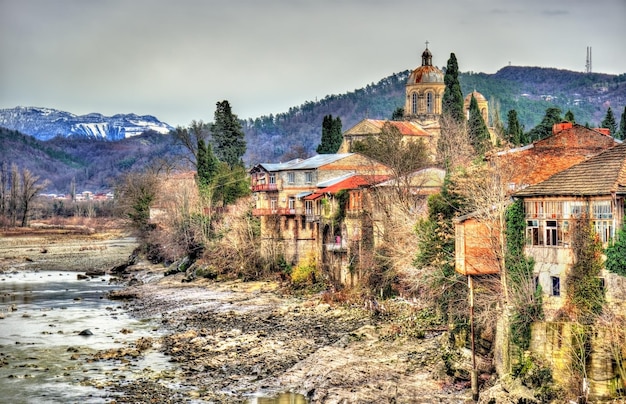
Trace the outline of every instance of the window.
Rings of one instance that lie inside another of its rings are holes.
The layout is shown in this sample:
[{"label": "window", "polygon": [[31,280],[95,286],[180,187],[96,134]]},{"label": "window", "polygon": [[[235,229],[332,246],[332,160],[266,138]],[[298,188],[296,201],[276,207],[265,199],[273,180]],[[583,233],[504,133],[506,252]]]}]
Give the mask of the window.
[{"label": "window", "polygon": [[533,289],[534,291],[538,291],[540,286],[539,282],[539,278],[538,276],[534,276],[533,279]]},{"label": "window", "polygon": [[613,224],[612,220],[597,220],[593,222],[594,232],[598,235],[602,243],[607,243],[614,237],[613,230]]},{"label": "window", "polygon": [[544,201],[526,201],[524,204],[527,219],[528,218],[544,218]]},{"label": "window", "polygon": [[432,92],[428,92],[426,96],[427,112],[427,113],[432,114],[434,111],[433,94]]},{"label": "window", "polygon": [[275,184],[276,182],[276,177],[275,173],[270,173],[269,178],[269,184]]},{"label": "window", "polygon": [[546,221],[546,227],[545,234],[546,232],[545,242],[546,240],[545,245],[550,246],[554,246],[558,245],[557,228],[557,221]]},{"label": "window", "polygon": [[305,215],[309,216],[313,215],[313,201],[309,200],[305,200]]},{"label": "window", "polygon": [[593,203],[593,218],[600,219],[612,219],[611,201],[598,201]]},{"label": "window", "polygon": [[361,191],[351,191],[349,195],[350,199],[349,200],[349,209],[352,210],[358,210],[362,209],[362,195]]},{"label": "window", "polygon": [[534,246],[543,245],[543,236],[540,231],[539,224],[538,220],[527,220],[527,228],[526,233],[527,243]]},{"label": "window", "polygon": [[551,282],[552,286],[551,293],[552,296],[560,296],[560,278],[558,277],[552,276],[551,278]]},{"label": "window", "polygon": [[582,202],[570,202],[570,216],[576,218],[581,217],[583,210]]},{"label": "window", "polygon": [[277,207],[277,200],[276,198],[272,198],[271,200],[270,198],[270,208],[272,211],[276,211]]},{"label": "window", "polygon": [[286,175],[288,175],[288,183],[290,184],[294,184],[295,182],[295,174],[294,172],[290,172]]},{"label": "window", "polygon": [[411,113],[413,114],[417,114],[418,110],[418,97],[417,93],[413,93],[411,97]]},{"label": "window", "polygon": [[288,200],[288,208],[291,209],[295,209],[295,198],[296,197],[290,196]]},{"label": "window", "polygon": [[305,181],[308,185],[309,184],[313,182],[313,173],[311,172],[305,172]]}]

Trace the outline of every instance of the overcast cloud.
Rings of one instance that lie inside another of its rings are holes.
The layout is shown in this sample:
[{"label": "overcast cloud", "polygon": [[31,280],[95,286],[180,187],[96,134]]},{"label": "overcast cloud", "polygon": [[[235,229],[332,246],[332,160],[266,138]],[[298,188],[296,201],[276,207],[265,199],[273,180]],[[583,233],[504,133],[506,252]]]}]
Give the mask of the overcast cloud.
[{"label": "overcast cloud", "polygon": [[443,2],[409,0],[0,0],[0,109],[21,106],[50,107],[78,114],[97,112],[107,115],[130,112],[153,115],[172,125],[187,125],[193,120],[212,121],[216,102],[227,99],[240,119],[288,111],[289,107],[360,88],[397,72],[418,67],[427,39],[435,65],[442,67],[454,51],[461,71],[493,73],[507,65],[552,67],[584,72],[587,45],[593,48],[593,72],[617,74],[626,73],[626,0],[450,0]]}]

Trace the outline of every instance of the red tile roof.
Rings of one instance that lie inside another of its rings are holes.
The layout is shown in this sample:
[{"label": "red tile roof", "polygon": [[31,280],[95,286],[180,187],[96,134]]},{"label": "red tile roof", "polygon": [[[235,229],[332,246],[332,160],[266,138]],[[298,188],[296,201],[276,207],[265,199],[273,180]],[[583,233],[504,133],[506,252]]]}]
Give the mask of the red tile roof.
[{"label": "red tile roof", "polygon": [[320,188],[310,195],[304,197],[304,200],[313,200],[317,199],[325,194],[334,194],[342,190],[346,190],[357,189],[366,186],[370,186],[386,180],[391,176],[383,175],[355,175],[324,188]]},{"label": "red tile roof", "polygon": [[618,144],[614,139],[594,130],[575,124],[569,124],[562,127],[560,131],[544,139],[535,142],[531,145],[509,151],[493,158],[502,159],[502,163],[514,169],[514,173],[510,181],[518,185],[532,185],[545,180],[557,173],[584,161],[593,156]]},{"label": "red tile roof", "polygon": [[556,174],[544,181],[526,188],[516,193],[516,196],[592,196],[608,195],[613,193],[626,194],[626,144],[620,144],[589,159]]}]

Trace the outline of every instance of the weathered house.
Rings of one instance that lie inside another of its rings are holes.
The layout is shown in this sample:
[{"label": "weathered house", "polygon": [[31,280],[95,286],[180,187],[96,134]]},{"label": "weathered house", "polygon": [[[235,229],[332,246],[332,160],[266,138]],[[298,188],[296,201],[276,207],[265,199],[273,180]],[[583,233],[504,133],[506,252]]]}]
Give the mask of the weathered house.
[{"label": "weathered house", "polygon": [[[623,226],[626,191],[626,144],[622,144],[556,174],[544,181],[517,192],[513,196],[523,200],[526,220],[526,253],[535,259],[535,273],[544,293],[544,309],[548,320],[553,319],[555,314],[563,305],[564,288],[563,277],[567,274],[573,263],[571,244],[572,240],[572,222],[584,215],[589,218],[597,236],[605,247],[615,237],[616,231]],[[622,297],[616,300],[611,298],[615,291],[607,288],[606,292],[609,303],[623,305]],[[618,275],[606,273],[607,277],[613,278]]]},{"label": "weathered house", "polygon": [[[544,181],[526,188],[513,195],[524,202],[526,221],[526,254],[535,260],[534,274],[536,283],[543,292],[545,321],[533,324],[531,350],[539,354],[556,369],[555,378],[565,384],[568,372],[558,372],[572,367],[571,350],[581,348],[574,345],[574,331],[570,323],[560,318],[559,311],[565,306],[567,293],[565,280],[572,270],[575,259],[571,246],[573,222],[583,216],[588,218],[601,242],[606,246],[624,224],[624,212],[626,197],[626,144],[621,144],[554,175]],[[626,390],[626,380],[620,380],[617,370],[618,362],[623,361],[626,347],[617,348],[622,354],[615,355],[609,341],[603,340],[603,328],[597,328],[589,343],[589,355],[582,365],[587,376],[586,384],[591,399],[609,398],[615,396],[617,390]],[[601,276],[607,309],[615,313],[626,313],[626,278],[602,269]]]},{"label": "weathered house", "polygon": [[[290,264],[295,264],[312,253],[319,261],[323,258],[322,243],[331,244],[330,238],[341,237],[340,230],[324,225],[324,218],[331,220],[337,209],[331,196],[342,188],[332,186],[357,175],[367,179],[381,178],[390,174],[390,169],[384,165],[357,153],[334,154],[318,155],[305,160],[294,160],[286,163],[274,164],[259,164],[250,170],[252,189],[256,204],[253,214],[261,218],[261,232],[263,253],[267,256],[282,255]],[[350,184],[345,183],[346,187],[366,185],[367,182]],[[338,246],[331,249],[339,252],[343,249],[341,241]]]},{"label": "weathered house", "polygon": [[[619,144],[616,140],[597,129],[590,129],[581,125],[565,122],[553,126],[553,134],[546,138],[536,141],[529,145],[497,153],[489,157],[490,161],[499,168],[510,193],[545,180],[557,173],[575,165]],[[497,230],[489,223],[482,222],[478,214],[470,214],[457,219],[455,226],[456,266],[457,271],[465,275],[481,275],[497,273],[499,258],[493,248],[494,239],[498,237]]]},{"label": "weathered house", "polygon": [[[535,260],[534,283],[541,288],[545,321],[533,323],[530,350],[552,365],[554,379],[562,385],[567,385],[572,374],[572,355],[574,332],[570,323],[563,320],[559,313],[564,307],[566,298],[565,279],[571,271],[574,260],[571,246],[573,221],[585,214],[589,217],[600,240],[606,245],[623,224],[626,189],[626,145],[618,142],[601,131],[593,130],[574,124],[556,125],[552,136],[528,146],[494,156],[502,165],[514,168],[509,184],[512,197],[523,199],[526,224],[526,254]],[[498,273],[499,256],[492,243],[493,239],[503,236],[494,231],[493,224],[481,220],[481,215],[473,214],[459,219],[456,225],[456,270],[465,275],[481,275]],[[590,343],[589,357],[583,365],[587,376],[585,383],[591,398],[607,398],[615,395],[616,389],[625,387],[616,375],[616,357],[608,354],[606,345],[602,340],[602,331]],[[626,278],[604,271],[602,275],[607,307],[617,313],[626,313]]]}]

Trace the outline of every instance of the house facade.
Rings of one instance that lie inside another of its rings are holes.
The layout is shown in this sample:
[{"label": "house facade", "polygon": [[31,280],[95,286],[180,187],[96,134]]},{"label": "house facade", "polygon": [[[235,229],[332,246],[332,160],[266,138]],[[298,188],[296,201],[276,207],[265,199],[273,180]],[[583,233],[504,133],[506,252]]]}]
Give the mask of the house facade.
[{"label": "house facade", "polygon": [[[623,225],[626,193],[626,144],[621,144],[554,175],[546,180],[517,192],[514,196],[524,201],[526,225],[526,254],[535,260],[534,277],[537,287],[541,286],[545,321],[533,324],[531,350],[539,354],[556,369],[555,379],[566,384],[560,375],[568,373],[557,371],[571,367],[571,356],[573,333],[572,324],[562,319],[559,313],[565,307],[567,293],[565,280],[571,272],[575,259],[572,248],[572,232],[575,221],[583,217],[589,220],[599,240],[606,247]],[[591,399],[601,399],[614,397],[617,391],[626,389],[626,380],[621,380],[617,371],[619,360],[603,337],[603,328],[598,328],[591,338],[589,356],[584,362],[587,378],[586,383]],[[613,313],[626,313],[626,278],[603,269],[600,274],[606,307]],[[626,353],[626,347],[618,347],[622,354]]]},{"label": "house facade", "polygon": [[[352,206],[356,206],[359,196],[357,190],[367,187],[379,180],[388,178],[391,172],[388,167],[371,159],[357,153],[321,154],[305,160],[294,160],[286,163],[274,164],[260,164],[250,169],[251,187],[256,205],[252,214],[261,218],[262,253],[267,257],[275,257],[282,256],[290,265],[295,265],[307,257],[314,257],[319,265],[329,265],[333,268],[346,267],[345,258],[347,251],[348,227],[337,227],[334,222],[340,208],[336,195],[341,190],[354,190]],[[345,281],[346,277],[339,271],[329,271],[338,282]]]},{"label": "house facade", "polygon": [[[557,173],[569,168],[619,144],[616,140],[597,129],[591,129],[581,125],[566,122],[554,125],[552,135],[528,145],[496,153],[487,157],[491,164],[500,168],[505,185],[511,194],[517,191],[546,180]],[[499,258],[491,247],[496,235],[491,224],[482,223],[474,213],[457,219],[455,226],[456,238],[455,259],[457,272],[466,275],[481,275],[498,273]]]},{"label": "house facade", "polygon": [[[555,124],[552,136],[529,145],[490,156],[491,162],[499,167],[512,168],[507,179],[511,197],[523,200],[525,216],[525,254],[535,260],[533,282],[542,292],[544,321],[533,323],[530,350],[552,366],[554,379],[562,385],[567,385],[572,366],[572,341],[574,334],[571,322],[563,320],[561,313],[566,303],[566,279],[574,263],[572,248],[572,230],[574,222],[583,216],[588,217],[599,239],[606,246],[623,225],[626,184],[626,146],[608,136],[605,132],[569,123]],[[500,236],[493,231],[493,223],[485,223],[477,213],[457,219],[456,228],[456,269],[460,274],[477,276],[498,273],[501,259],[492,247],[494,238]],[[617,375],[615,357],[609,354],[600,330],[591,342],[591,352],[585,366],[587,378],[585,382],[591,399],[614,397],[617,389],[626,387]],[[607,307],[615,313],[626,313],[626,278],[603,270],[601,275]]]}]

